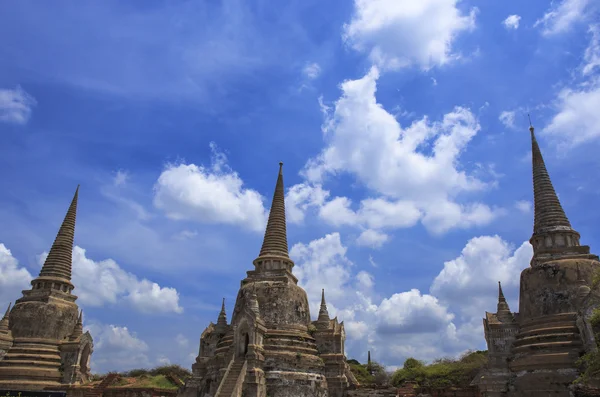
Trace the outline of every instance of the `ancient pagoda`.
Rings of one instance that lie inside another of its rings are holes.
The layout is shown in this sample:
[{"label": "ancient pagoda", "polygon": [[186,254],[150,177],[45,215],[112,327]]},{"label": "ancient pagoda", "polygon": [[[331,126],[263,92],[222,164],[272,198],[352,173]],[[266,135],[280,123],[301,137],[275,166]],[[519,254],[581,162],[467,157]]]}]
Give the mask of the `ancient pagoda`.
[{"label": "ancient pagoda", "polygon": [[199,354],[192,368],[193,375],[179,393],[183,397],[224,396],[271,397],[337,397],[344,396],[352,381],[344,353],[345,332],[343,323],[329,317],[323,291],[318,321],[311,322],[307,293],[297,284],[297,279],[292,272],[294,262],[290,259],[287,244],[282,163],[280,167],[263,243],[259,255],[253,262],[254,267],[241,282],[230,325],[227,323],[224,302],[216,324],[210,323],[201,336]]},{"label": "ancient pagoda", "polygon": [[580,245],[580,234],[573,229],[562,207],[552,184],[534,133],[534,128],[530,127],[532,150],[534,205],[534,228],[530,242],[533,248],[533,255],[529,267],[522,271],[520,281],[519,313],[511,313],[500,286],[497,313],[487,313],[483,321],[489,357],[488,365],[474,380],[486,397],[505,396],[541,396],[569,397],[571,384],[579,375],[577,361],[585,352],[595,349],[596,343],[589,320],[592,310],[600,304],[600,294],[591,288],[593,276],[600,268],[599,257],[590,253],[590,247]]},{"label": "ancient pagoda", "polygon": [[0,389],[15,390],[51,390],[65,384],[78,384],[86,380],[90,374],[89,361],[94,346],[89,332],[83,333],[82,314],[75,302],[77,298],[72,292],[75,286],[71,283],[72,254],[78,195],[78,187],[58,233],[38,277],[31,282],[31,289],[23,291],[23,295],[7,313],[0,323]]}]

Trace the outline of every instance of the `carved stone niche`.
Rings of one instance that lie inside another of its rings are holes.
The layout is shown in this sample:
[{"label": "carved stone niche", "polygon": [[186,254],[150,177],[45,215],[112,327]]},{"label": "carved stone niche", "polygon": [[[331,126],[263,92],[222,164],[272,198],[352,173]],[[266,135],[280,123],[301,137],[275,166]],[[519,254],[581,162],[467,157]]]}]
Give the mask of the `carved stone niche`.
[{"label": "carved stone niche", "polygon": [[61,357],[62,383],[67,384],[79,384],[88,382],[91,374],[90,369],[90,360],[93,349],[93,341],[89,332],[85,332],[78,340],[65,342],[61,346]]}]

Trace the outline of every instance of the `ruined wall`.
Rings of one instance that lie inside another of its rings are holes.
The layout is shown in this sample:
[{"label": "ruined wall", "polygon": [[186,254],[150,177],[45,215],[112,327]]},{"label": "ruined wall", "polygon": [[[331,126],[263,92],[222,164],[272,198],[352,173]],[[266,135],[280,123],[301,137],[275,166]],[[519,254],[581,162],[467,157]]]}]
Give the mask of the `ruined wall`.
[{"label": "ruined wall", "polygon": [[41,338],[62,341],[71,334],[77,322],[79,314],[79,310],[76,304],[72,303],[62,302],[55,300],[51,300],[47,303],[37,301],[19,302],[14,306],[10,313],[9,321],[13,338]]},{"label": "ruined wall", "polygon": [[310,323],[310,312],[306,292],[300,287],[294,284],[290,283],[267,281],[255,281],[247,284],[240,289],[236,301],[232,323],[235,323],[236,312],[242,310],[246,305],[246,298],[249,294],[250,289],[255,288],[255,291],[257,299],[261,318],[269,329],[283,329],[296,326],[308,326]]},{"label": "ruined wall", "polygon": [[[578,303],[577,294],[580,276],[590,286],[594,272],[600,269],[600,262],[588,259],[566,259],[546,263],[535,267],[525,269],[521,274],[520,287],[519,313],[521,321],[546,315],[574,312],[578,310]],[[578,275],[578,266],[580,270],[580,275]]]}]

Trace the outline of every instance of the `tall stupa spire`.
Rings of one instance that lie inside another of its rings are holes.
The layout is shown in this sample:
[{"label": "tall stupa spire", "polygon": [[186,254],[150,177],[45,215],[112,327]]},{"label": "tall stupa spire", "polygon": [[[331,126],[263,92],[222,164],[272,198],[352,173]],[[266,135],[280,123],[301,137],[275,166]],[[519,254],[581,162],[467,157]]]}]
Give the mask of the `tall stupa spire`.
[{"label": "tall stupa spire", "polygon": [[542,233],[555,230],[572,230],[571,225],[562,207],[549,176],[538,144],[534,132],[534,128],[531,124],[529,129],[531,134],[532,148],[532,162],[534,193],[534,234]]},{"label": "tall stupa spire", "polygon": [[532,167],[534,198],[534,223],[533,232],[530,242],[533,247],[534,253],[530,265],[535,266],[560,257],[585,255],[589,255],[589,246],[580,246],[580,234],[573,229],[562,207],[551,181],[534,132],[534,128],[530,123],[530,130],[532,146]]},{"label": "tall stupa spire", "polygon": [[290,259],[289,258],[287,239],[285,209],[284,194],[283,171],[282,172],[283,162],[279,162],[279,171],[267,225],[262,246],[259,257],[272,256],[276,256]]},{"label": "tall stupa spire", "polygon": [[63,222],[48,255],[38,277],[46,277],[62,279],[69,281],[71,280],[72,256],[77,208],[79,186],[78,186]]}]

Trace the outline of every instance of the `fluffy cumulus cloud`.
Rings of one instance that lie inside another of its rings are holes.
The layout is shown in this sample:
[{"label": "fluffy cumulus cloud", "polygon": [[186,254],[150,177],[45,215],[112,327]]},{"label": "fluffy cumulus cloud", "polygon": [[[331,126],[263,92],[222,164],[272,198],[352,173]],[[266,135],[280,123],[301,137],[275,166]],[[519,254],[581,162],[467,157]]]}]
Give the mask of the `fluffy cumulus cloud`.
[{"label": "fluffy cumulus cloud", "polygon": [[460,33],[471,30],[475,25],[476,8],[466,14],[457,7],[457,0],[354,0],[354,14],[350,22],[344,26],[344,39],[354,49],[368,54],[372,62],[384,69],[396,69],[413,65],[426,69],[447,63],[457,57],[452,48],[453,41]]},{"label": "fluffy cumulus cloud", "polygon": [[[137,311],[144,313],[164,313],[169,312],[182,313],[183,309],[179,304],[179,294],[175,288],[161,287],[157,284],[146,279],[142,279],[122,269],[112,258],[97,262],[87,257],[85,249],[75,246],[73,250],[73,282],[76,286],[76,293],[79,297],[78,302],[85,306],[99,307],[108,304],[114,304],[120,301],[124,301]],[[47,253],[40,255],[40,265],[45,260]]]},{"label": "fluffy cumulus cloud", "polygon": [[568,31],[572,25],[584,19],[588,7],[592,5],[592,0],[564,0],[557,2],[553,2],[549,10],[538,20],[536,22],[534,26],[541,26],[543,35],[550,35],[562,33]]},{"label": "fluffy cumulus cloud", "polygon": [[30,282],[33,277],[26,268],[19,266],[17,259],[13,256],[11,252],[4,244],[0,243],[0,306],[0,315],[4,315],[4,305],[13,302],[21,296],[21,291],[31,287]]},{"label": "fluffy cumulus cloud", "polygon": [[304,183],[294,185],[290,188],[289,188],[285,198],[286,212],[286,220],[291,223],[299,224],[304,221],[306,211],[311,208],[319,208],[324,204],[330,193],[322,188],[320,185],[312,185]]},{"label": "fluffy cumulus cloud", "polygon": [[89,330],[94,339],[94,353],[91,360],[92,371],[96,373],[102,373],[108,371],[122,371],[137,368],[148,368],[153,364],[148,357],[149,347],[146,342],[138,338],[136,334],[132,332],[126,327],[109,324],[90,323],[84,326],[84,330]]},{"label": "fluffy cumulus cloud", "polygon": [[503,25],[504,25],[506,29],[514,29],[514,30],[518,29],[521,17],[518,15],[510,15],[503,21]]},{"label": "fluffy cumulus cloud", "polygon": [[389,236],[382,232],[372,229],[368,229],[363,231],[357,239],[356,242],[359,246],[365,246],[373,248],[380,248],[389,240]]},{"label": "fluffy cumulus cloud", "polygon": [[350,199],[343,197],[337,197],[325,203],[320,209],[320,216],[333,225],[351,224],[371,228],[390,228],[409,227],[420,221],[433,233],[442,233],[455,227],[469,227],[488,223],[500,213],[481,203],[457,203],[455,198],[458,193],[483,191],[489,184],[470,175],[459,167],[458,159],[470,141],[480,129],[477,119],[468,109],[459,107],[444,115],[441,121],[431,121],[427,116],[403,128],[392,114],[388,112],[377,102],[375,94],[379,72],[374,66],[367,75],[358,80],[345,81],[341,86],[343,93],[333,108],[324,107],[327,115],[324,125],[326,146],[318,156],[308,161],[303,173],[309,183],[320,184],[330,176],[344,172],[352,174],[364,185],[371,190],[379,193],[382,197],[365,199],[355,209]]},{"label": "fluffy cumulus cloud", "polygon": [[500,280],[508,295],[514,299],[519,284],[520,272],[528,266],[533,252],[531,245],[527,242],[522,243],[516,250],[508,243],[498,236],[482,236],[470,239],[463,249],[460,256],[452,260],[445,262],[442,270],[434,280],[430,288],[431,293],[462,315],[464,320],[469,320],[482,315],[485,310],[494,311],[497,296],[497,284]]},{"label": "fluffy cumulus cloud", "polygon": [[155,185],[154,205],[158,208],[163,210],[169,218],[177,220],[194,220],[199,222],[212,224],[219,223],[235,225],[240,225],[248,229],[256,231],[263,231],[266,220],[266,213],[261,195],[257,191],[243,187],[243,182],[239,175],[228,167],[225,155],[218,150],[214,143],[210,143],[213,154],[212,165],[208,167],[192,164],[169,165],[160,175]]},{"label": "fluffy cumulus cloud", "polygon": [[[299,281],[299,284],[305,288],[311,301],[318,302],[317,298],[320,298],[322,289],[326,290],[328,296],[336,298],[343,296],[344,292],[343,286],[349,282],[352,264],[346,257],[347,248],[342,244],[340,234],[338,233],[331,233],[322,238],[314,240],[307,244],[299,243],[295,244],[290,251],[290,255],[296,264],[294,272]],[[318,308],[317,304],[310,309]]]},{"label": "fluffy cumulus cloud", "polygon": [[14,89],[0,89],[0,121],[9,123],[20,124],[26,124],[32,114],[32,109],[36,104],[36,100],[19,86]]}]

